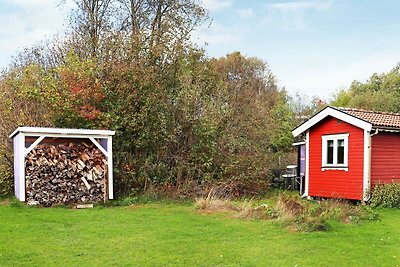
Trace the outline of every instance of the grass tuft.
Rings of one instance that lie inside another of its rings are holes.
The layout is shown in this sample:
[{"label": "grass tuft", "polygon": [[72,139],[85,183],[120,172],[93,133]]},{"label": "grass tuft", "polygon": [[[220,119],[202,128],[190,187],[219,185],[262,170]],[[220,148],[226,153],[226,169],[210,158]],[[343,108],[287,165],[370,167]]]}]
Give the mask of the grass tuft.
[{"label": "grass tuft", "polygon": [[299,215],[303,213],[304,209],[304,207],[300,202],[297,196],[287,196],[283,194],[279,194],[275,208],[278,217],[284,219],[292,219]]},{"label": "grass tuft", "polygon": [[26,202],[21,202],[21,201],[14,197],[12,199],[11,197],[9,204],[11,207],[15,207],[20,208],[27,207],[25,203]]},{"label": "grass tuft", "polygon": [[215,190],[211,189],[206,197],[204,197],[196,198],[195,205],[196,209],[206,212],[219,212],[236,211],[239,209],[238,208],[234,206],[232,202],[226,197],[222,197],[217,194],[216,194]]},{"label": "grass tuft", "polygon": [[268,206],[264,204],[256,207],[252,201],[244,201],[240,206],[237,214],[236,217],[242,219],[266,219],[270,218],[268,212],[267,212],[269,208]]},{"label": "grass tuft", "polygon": [[313,231],[324,231],[329,229],[329,221],[335,221],[343,223],[359,223],[365,220],[374,220],[377,218],[377,214],[369,207],[353,204],[346,200],[328,199],[313,203],[311,202],[301,200],[299,196],[288,196],[281,194],[278,198],[275,210],[278,219],[290,228],[299,231],[304,231],[308,232]]}]

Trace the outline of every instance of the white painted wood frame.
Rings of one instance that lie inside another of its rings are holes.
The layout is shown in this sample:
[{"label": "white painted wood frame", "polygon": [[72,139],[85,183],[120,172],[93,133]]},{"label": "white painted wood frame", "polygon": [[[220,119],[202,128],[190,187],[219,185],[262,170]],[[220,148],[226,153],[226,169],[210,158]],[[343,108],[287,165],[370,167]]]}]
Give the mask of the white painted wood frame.
[{"label": "white painted wood frame", "polygon": [[110,155],[111,155],[108,159],[108,195],[109,199],[113,199],[114,198],[113,191],[113,167],[112,148],[112,138],[113,137],[109,136],[107,142],[107,150]]},{"label": "white painted wood frame", "polygon": [[96,141],[97,140],[91,137],[89,137],[89,138],[96,147],[108,158],[110,157],[110,155],[108,149],[106,150],[103,148],[101,144]]},{"label": "white painted wood frame", "polygon": [[[46,137],[42,135],[43,136],[39,136],[28,148],[25,148],[24,155],[26,157],[40,142]],[[25,141],[24,139],[24,143],[25,145]]]},{"label": "white painted wood frame", "polygon": [[303,196],[304,197],[308,197],[309,195],[309,170],[310,146],[310,141],[309,132],[307,129],[306,136],[306,142],[305,146],[306,152],[305,158],[306,156],[305,169],[305,192]]},{"label": "white painted wood frame", "polygon": [[326,108],[322,110],[313,116],[308,120],[294,129],[292,133],[295,138],[322,120],[329,116],[339,119],[350,124],[368,131],[371,131],[372,127],[372,124],[341,111],[332,107],[326,107]]},{"label": "white painted wood frame", "polygon": [[50,136],[50,134],[62,135],[65,137],[72,135],[89,136],[87,135],[96,136],[110,136],[115,135],[115,131],[105,130],[97,130],[81,129],[59,128],[37,127],[19,127],[8,137],[13,138],[17,133],[22,132],[29,133],[30,136],[34,136],[35,132],[37,134],[45,134],[46,136]]},{"label": "white painted wood frame", "polygon": [[24,156],[25,148],[25,136],[24,134],[20,134],[16,136],[17,137],[13,140],[14,142],[14,177],[15,181],[14,182],[15,196],[21,201],[25,201],[25,154]]},{"label": "white painted wood frame", "polygon": [[[348,171],[348,141],[349,135],[348,133],[346,134],[337,134],[323,135],[321,136],[322,142],[322,159],[321,157],[322,163],[322,171],[329,170],[343,170]],[[338,140],[344,140],[344,163],[340,164],[337,163],[337,144]],[[327,160],[327,141],[330,140],[334,142],[333,151],[333,163],[328,165]]]},{"label": "white painted wood frame", "polygon": [[[31,127],[19,127],[9,136],[13,138],[14,156],[14,184],[15,196],[21,201],[25,201],[26,197],[25,186],[26,186],[25,175],[25,158],[35,147],[47,137],[64,138],[79,138],[88,139],[107,157],[108,168],[107,172],[108,176],[108,199],[114,199],[113,190],[113,171],[112,148],[112,137],[115,133],[114,131],[104,130],[71,129],[53,128]],[[38,137],[27,149],[25,146],[26,136],[33,137]],[[105,147],[100,144],[96,139],[105,140]]]},{"label": "white painted wood frame", "polygon": [[370,183],[371,177],[370,173],[371,171],[371,135],[369,131],[365,130],[364,131],[364,152],[363,173],[363,199],[364,201],[368,201],[370,197],[370,191],[371,181]]}]

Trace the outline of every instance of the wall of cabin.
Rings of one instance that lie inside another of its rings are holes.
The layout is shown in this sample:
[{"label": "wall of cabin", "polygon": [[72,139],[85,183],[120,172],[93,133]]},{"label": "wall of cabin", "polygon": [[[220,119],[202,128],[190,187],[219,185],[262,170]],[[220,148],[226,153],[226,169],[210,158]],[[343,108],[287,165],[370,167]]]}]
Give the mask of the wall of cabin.
[{"label": "wall of cabin", "polygon": [[400,133],[379,132],[377,135],[372,136],[371,145],[371,184],[372,186],[378,182],[386,183],[399,182],[400,184]]},{"label": "wall of cabin", "polygon": [[[332,117],[328,117],[310,129],[309,140],[309,175],[308,196],[321,197],[340,198],[361,200],[363,196],[363,183],[364,137],[364,130]],[[348,171],[342,170],[322,170],[322,135],[341,134],[348,132]]]}]

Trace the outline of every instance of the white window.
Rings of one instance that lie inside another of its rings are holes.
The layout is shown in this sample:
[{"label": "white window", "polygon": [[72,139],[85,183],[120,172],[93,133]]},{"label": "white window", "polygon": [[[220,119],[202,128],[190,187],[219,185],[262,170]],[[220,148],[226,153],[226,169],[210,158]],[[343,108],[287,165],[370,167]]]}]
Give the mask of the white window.
[{"label": "white window", "polygon": [[348,138],[349,134],[337,134],[333,135],[326,135],[322,136],[322,170],[335,169],[348,170]]}]

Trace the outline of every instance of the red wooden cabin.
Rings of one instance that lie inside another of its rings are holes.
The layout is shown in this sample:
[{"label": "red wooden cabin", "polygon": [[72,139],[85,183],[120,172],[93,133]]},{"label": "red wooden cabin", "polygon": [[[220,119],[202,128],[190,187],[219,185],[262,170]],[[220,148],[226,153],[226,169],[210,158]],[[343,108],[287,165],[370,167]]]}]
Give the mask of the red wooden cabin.
[{"label": "red wooden cabin", "polygon": [[304,134],[306,146],[306,156],[304,196],[338,198],[361,200],[368,200],[371,186],[378,182],[385,183],[400,182],[400,114],[344,108],[326,107],[291,132],[296,137]]}]

